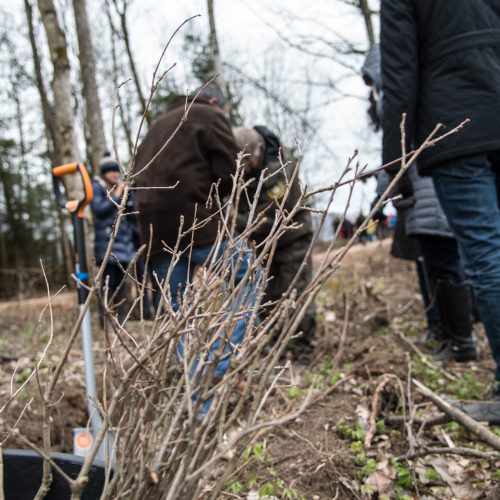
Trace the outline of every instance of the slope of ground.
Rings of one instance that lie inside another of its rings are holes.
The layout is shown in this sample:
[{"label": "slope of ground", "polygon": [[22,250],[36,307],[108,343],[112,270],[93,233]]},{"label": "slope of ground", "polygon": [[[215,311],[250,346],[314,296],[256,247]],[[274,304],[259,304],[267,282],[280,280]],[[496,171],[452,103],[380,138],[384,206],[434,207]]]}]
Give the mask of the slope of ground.
[{"label": "slope of ground", "polygon": [[[479,398],[487,393],[493,366],[482,332],[478,330],[480,357],[479,362],[439,367],[416,355],[405,339],[417,335],[424,327],[423,314],[413,264],[389,258],[387,241],[364,246],[359,245],[352,250],[337,273],[325,286],[317,298],[318,320],[315,355],[308,365],[288,364],[281,384],[266,408],[270,418],[297,407],[310,397],[315,400],[300,417],[290,424],[256,436],[251,446],[241,452],[237,469],[227,483],[225,498],[266,498],[313,499],[352,498],[439,499],[500,498],[498,456],[489,457],[490,450],[454,422],[422,429],[407,422],[414,409],[417,417],[437,410],[414,391],[408,399],[408,378],[410,374],[438,392],[452,397]],[[32,372],[33,354],[52,329],[45,321],[37,325],[36,320],[45,301],[0,305],[1,348],[0,381],[0,402],[8,399],[13,386],[19,385]],[[60,386],[61,400],[56,410],[53,441],[57,450],[72,452],[72,428],[86,424],[82,352],[76,345]],[[36,444],[41,442],[39,419],[41,406],[35,383],[20,392],[4,417],[11,425],[30,399],[35,398],[18,424],[21,431]],[[70,294],[60,298],[53,330],[56,345],[62,345],[75,318],[75,302]],[[418,451],[418,446],[466,447],[476,451],[476,456],[427,454],[418,460],[404,460],[408,453]],[[374,400],[379,402],[373,439],[365,446]],[[95,324],[94,334],[97,360],[102,359],[104,340]],[[10,438],[3,432],[6,447],[26,447],[15,436]]]},{"label": "slope of ground", "polygon": [[[445,499],[500,498],[499,454],[493,454],[493,458],[429,454],[418,460],[404,460],[411,448],[409,441],[419,432],[419,445],[443,447],[468,447],[474,450],[487,450],[475,438],[454,422],[423,429],[413,425],[410,435],[403,416],[402,401],[406,400],[405,414],[410,414],[408,402],[418,408],[417,415],[432,413],[437,410],[416,393],[410,402],[400,394],[406,393],[409,373],[439,393],[452,397],[478,399],[487,394],[494,369],[482,331],[478,331],[480,354],[479,362],[437,367],[429,359],[416,356],[405,340],[421,333],[425,325],[413,264],[393,259],[388,255],[388,241],[364,246],[358,245],[348,254],[339,271],[321,292],[317,300],[321,324],[317,337],[316,355],[309,366],[295,368],[289,387],[282,390],[273,403],[278,408],[300,404],[313,386],[322,395],[321,399],[292,424],[255,441],[253,446],[244,452],[240,470],[228,484],[228,498],[272,498],[321,499],[344,498]],[[380,393],[380,407],[376,421],[375,434],[369,447],[364,446],[376,389],[379,384],[385,384]],[[400,422],[390,424],[390,415]],[[347,324],[344,317],[347,309],[349,313]]]}]

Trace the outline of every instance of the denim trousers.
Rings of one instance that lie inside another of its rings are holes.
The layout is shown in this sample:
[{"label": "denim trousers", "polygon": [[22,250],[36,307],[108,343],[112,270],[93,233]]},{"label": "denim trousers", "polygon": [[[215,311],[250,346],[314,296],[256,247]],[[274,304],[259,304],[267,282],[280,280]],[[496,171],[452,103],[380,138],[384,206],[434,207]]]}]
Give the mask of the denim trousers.
[{"label": "denim trousers", "polygon": [[493,163],[491,156],[485,153],[463,157],[434,166],[432,170],[432,175],[437,195],[458,243],[466,275],[473,287],[479,312],[496,365],[495,379],[500,382],[500,202],[500,172],[497,165]]},{"label": "denim trousers", "polygon": [[[123,270],[127,268],[128,263],[126,262],[119,263],[111,259],[110,259],[105,267],[102,279],[101,290],[102,297],[101,298],[103,301],[107,288],[107,300],[110,301],[115,291],[119,288],[126,276],[125,275]],[[104,325],[106,316],[104,306],[100,299],[99,304],[100,323],[102,328]],[[125,289],[123,286],[119,292],[118,292],[111,305],[118,303],[124,298],[125,293]],[[125,316],[125,309],[124,305],[121,305],[116,308],[115,312],[118,314],[118,318],[122,321]],[[100,266],[101,262],[96,265]]]},{"label": "denim trousers", "polygon": [[[213,245],[194,247],[191,252],[182,254],[179,261],[172,270],[169,282],[170,293],[168,297],[175,311],[179,308],[178,298],[183,299],[187,284],[191,283],[197,266],[202,265],[207,266],[217,262],[223,255],[227,242],[223,242],[215,256]],[[238,345],[242,343],[244,337],[246,325],[250,312],[247,316],[238,320],[232,332],[229,336],[226,332],[222,332],[219,338],[212,344],[207,357],[208,361],[216,359],[217,363],[214,370],[213,378],[221,378],[229,368],[231,357],[236,354]],[[234,251],[230,261],[232,271],[230,279],[236,288],[246,274],[250,265],[251,253],[238,246]],[[256,288],[262,276],[260,270],[256,281],[250,286],[247,282],[241,289],[237,298],[228,311],[228,315],[238,312],[242,307],[251,310],[256,300]],[[164,280],[171,264],[172,257],[168,252],[151,257],[151,272],[155,273],[160,282]],[[153,296],[155,308],[157,308],[161,300],[162,293],[158,288],[156,279],[152,276],[153,285],[155,289]],[[198,419],[207,413],[211,403],[211,399],[203,402],[198,412]],[[178,354],[181,359],[184,355],[184,338],[178,343]],[[196,391],[192,401],[197,399]],[[192,369],[193,374],[196,370],[196,365]],[[221,342],[223,342],[223,347],[221,353]]]}]

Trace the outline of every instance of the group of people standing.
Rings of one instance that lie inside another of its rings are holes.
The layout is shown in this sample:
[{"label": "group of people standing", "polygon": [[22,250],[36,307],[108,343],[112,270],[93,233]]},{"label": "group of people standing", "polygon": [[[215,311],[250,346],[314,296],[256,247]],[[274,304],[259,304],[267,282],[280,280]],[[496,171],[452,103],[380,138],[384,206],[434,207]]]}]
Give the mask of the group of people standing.
[{"label": "group of people standing", "polygon": [[[247,237],[249,248],[240,249],[238,264],[232,264],[234,287],[238,285],[246,274],[251,256],[250,245],[257,250],[272,231],[278,206],[288,214],[300,201],[302,192],[298,175],[294,171],[296,165],[283,149],[277,136],[265,127],[231,129],[227,116],[227,102],[222,92],[214,85],[208,85],[192,95],[172,98],[164,114],[153,123],[138,150],[133,168],[136,182],[130,204],[136,216],[123,218],[112,249],[113,256],[104,273],[110,277],[103,284],[103,291],[109,290],[123,278],[123,273],[137,246],[133,246],[134,231],[142,244],[150,245],[149,262],[154,310],[162,312],[167,300],[174,311],[178,310],[184,298],[187,285],[192,282],[197,268],[221,258],[228,241],[215,245],[221,227],[216,204],[207,203],[215,186],[219,197],[223,199],[230,194],[237,167],[236,159],[239,152],[244,151],[243,165],[246,194],[242,196],[236,217],[238,233],[246,231],[250,206],[256,196],[256,214],[261,217]],[[311,248],[313,232],[310,212],[300,207],[293,215],[293,229],[287,230],[278,239],[269,264],[269,273],[261,315],[266,315],[292,286],[299,295],[308,286],[312,275]],[[101,178],[94,180],[95,197],[92,203],[96,220],[96,235],[95,256],[97,263],[101,263],[117,213],[117,206],[123,191],[118,181],[119,167],[109,156],[101,162]],[[297,331],[303,332],[291,340],[288,347],[295,359],[304,359],[312,353],[315,323],[313,303],[307,309]],[[247,318],[242,317],[223,341],[234,348],[242,342]],[[223,376],[229,365],[229,356],[224,355],[216,364],[215,377]],[[243,286],[240,296],[248,295],[249,291]],[[186,103],[190,113],[185,121]]]},{"label": "group of people standing", "polygon": [[[397,255],[411,237],[419,245],[410,258],[419,262],[419,279],[427,293],[429,329],[422,341],[440,340],[436,360],[471,361],[478,357],[472,328],[475,308],[483,324],[497,368],[490,398],[500,401],[500,4],[495,0],[456,0],[450,1],[381,0],[381,44],[371,50],[362,72],[366,83],[372,87],[372,116],[383,129],[382,161],[389,166],[379,179],[380,195],[400,168],[396,160],[402,156],[400,122],[406,113],[405,149],[409,153],[421,145],[439,122],[449,130],[469,118],[470,122],[463,129],[426,149],[396,187],[399,199],[394,202],[399,215],[393,252]],[[151,241],[151,269],[161,285],[171,264],[172,254],[164,248],[192,246],[189,255],[182,254],[169,276],[170,299],[176,309],[197,266],[214,257],[212,249],[218,233],[217,207],[206,203],[215,183],[221,198],[231,193],[238,151],[245,150],[244,173],[250,196],[238,207],[238,229],[245,230],[252,195],[258,195],[257,211],[263,213],[261,222],[249,238],[258,244],[266,238],[274,222],[274,209],[287,191],[285,210],[290,210],[300,197],[300,183],[276,135],[265,127],[231,129],[227,117],[228,103],[216,85],[208,85],[195,95],[174,97],[165,113],[153,123],[137,152],[134,169],[138,189],[133,202],[137,211],[138,238],[147,245]],[[278,242],[271,266],[266,299],[272,305],[286,292],[292,282],[299,293],[306,288],[311,276],[310,251],[312,228],[310,213],[301,209],[295,215],[295,229],[286,232]],[[94,181],[96,196],[92,205],[96,216],[96,259],[98,263],[108,234],[117,208],[108,198],[120,199],[121,191],[108,157],[101,166],[102,180]],[[134,250],[132,229],[124,218],[112,252],[124,267]],[[295,346],[300,353],[311,349],[314,330],[314,309],[311,305],[300,327],[302,334]],[[242,341],[245,317],[228,340],[235,345]],[[179,241],[179,226],[181,219],[185,228],[195,224],[197,229]],[[110,288],[120,274],[111,262],[108,272]],[[261,170],[267,169],[267,181],[256,190]],[[162,293],[155,285],[154,305],[161,306]],[[246,270],[244,261],[236,274],[236,282]]]}]

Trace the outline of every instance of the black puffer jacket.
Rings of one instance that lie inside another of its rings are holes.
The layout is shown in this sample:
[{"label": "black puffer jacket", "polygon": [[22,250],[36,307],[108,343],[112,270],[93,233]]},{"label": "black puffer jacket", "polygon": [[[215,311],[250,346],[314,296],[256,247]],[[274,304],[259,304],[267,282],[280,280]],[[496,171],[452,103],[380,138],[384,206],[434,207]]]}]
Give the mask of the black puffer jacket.
[{"label": "black puffer jacket", "polygon": [[420,176],[417,171],[416,166],[410,167],[409,176],[413,189],[415,200],[415,204],[408,212],[406,219],[406,235],[413,236],[428,235],[452,238],[453,235],[445,215],[441,207],[434,188],[432,178]]},{"label": "black puffer jacket", "polygon": [[429,168],[443,161],[480,152],[500,150],[500,0],[381,0],[381,32],[382,78],[384,87],[383,146],[383,162],[387,163],[401,156],[400,137],[400,124],[402,112],[407,112],[407,148],[420,145],[438,123],[442,123],[450,130],[468,117],[471,121],[463,130],[424,152],[419,161],[420,173],[429,173]]}]

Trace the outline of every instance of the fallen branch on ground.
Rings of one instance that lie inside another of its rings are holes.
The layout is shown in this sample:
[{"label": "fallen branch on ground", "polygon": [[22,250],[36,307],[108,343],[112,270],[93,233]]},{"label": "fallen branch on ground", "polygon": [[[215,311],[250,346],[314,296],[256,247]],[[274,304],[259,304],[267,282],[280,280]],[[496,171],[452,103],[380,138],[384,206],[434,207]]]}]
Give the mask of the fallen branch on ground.
[{"label": "fallen branch on ground", "polygon": [[423,384],[417,380],[413,380],[413,383],[422,394],[429,399],[443,412],[450,416],[450,418],[464,426],[468,430],[475,435],[482,441],[498,451],[500,451],[500,438],[487,429],[484,425],[476,421],[444,400]]},{"label": "fallen branch on ground", "polygon": [[477,458],[490,460],[493,459],[498,459],[498,453],[492,452],[484,452],[479,450],[461,447],[442,447],[438,448],[428,447],[423,447],[417,452],[407,455],[403,455],[396,458],[396,460],[412,460],[430,455],[452,454],[461,456]]},{"label": "fallen branch on ground", "polygon": [[372,439],[375,434],[376,430],[376,423],[380,405],[380,398],[383,390],[386,385],[391,381],[391,377],[386,374],[381,379],[376,388],[375,393],[372,400],[372,409],[369,420],[369,427],[366,433],[364,444],[365,449],[370,448]]},{"label": "fallen branch on ground", "polygon": [[[413,424],[421,426],[428,426],[441,425],[449,422],[452,420],[451,417],[445,414],[439,414],[435,415],[432,415],[428,417],[420,418],[417,417],[413,419]],[[390,425],[397,424],[402,424],[406,423],[406,418],[402,416],[398,415],[390,415],[384,418],[385,422]]]}]

